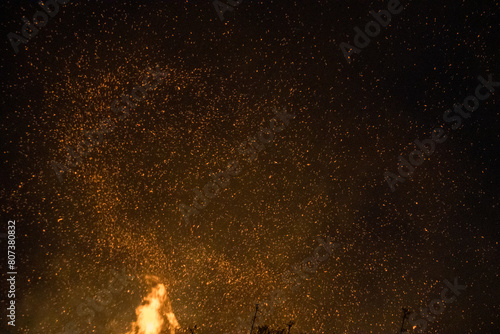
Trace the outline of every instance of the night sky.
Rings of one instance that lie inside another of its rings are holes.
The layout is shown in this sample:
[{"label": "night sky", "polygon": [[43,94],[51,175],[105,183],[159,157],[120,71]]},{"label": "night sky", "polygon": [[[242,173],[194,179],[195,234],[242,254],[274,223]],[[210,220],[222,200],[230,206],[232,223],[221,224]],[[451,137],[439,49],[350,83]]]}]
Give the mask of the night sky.
[{"label": "night sky", "polygon": [[[34,1],[0,1],[1,49],[0,53],[1,133],[1,316],[0,333],[59,334],[139,334],[190,333],[189,327],[197,334],[250,333],[256,303],[259,307],[253,333],[265,324],[281,330],[292,320],[291,333],[400,334],[404,308],[409,310],[403,327],[412,334],[500,333],[499,175],[500,123],[500,2],[495,0],[445,1],[401,1],[399,12],[347,60],[340,44],[355,46],[356,27],[362,30],[374,17],[369,13],[388,9],[394,1],[285,1],[219,1],[235,5],[220,18],[212,1],[122,0],[62,0],[57,13],[52,12],[47,24],[15,51],[8,34],[22,36],[23,16],[32,23],[35,12],[44,10]],[[15,327],[8,325],[9,288],[7,258],[8,224],[15,219]],[[140,307],[155,304],[148,298],[156,294],[161,301],[156,313],[161,324],[156,330],[138,328]],[[468,96],[476,96],[483,95],[474,111],[456,111]],[[415,156],[412,151],[435,134],[437,139]],[[137,102],[121,100],[133,92],[142,91]]]}]

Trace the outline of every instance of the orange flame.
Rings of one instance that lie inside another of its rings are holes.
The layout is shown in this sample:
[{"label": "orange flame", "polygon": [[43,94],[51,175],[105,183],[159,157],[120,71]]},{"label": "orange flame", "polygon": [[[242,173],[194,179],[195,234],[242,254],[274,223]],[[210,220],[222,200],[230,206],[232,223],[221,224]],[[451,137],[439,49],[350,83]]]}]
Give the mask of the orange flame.
[{"label": "orange flame", "polygon": [[170,325],[170,334],[175,334],[175,329],[179,327],[179,325],[175,317],[174,313],[171,312],[171,307],[170,302],[167,297],[165,286],[162,284],[157,284],[144,300],[142,305],[136,308],[137,321],[132,323],[132,330],[126,334],[160,334],[164,324],[163,310],[165,306],[169,312],[165,314]]},{"label": "orange flame", "polygon": [[168,322],[169,320],[171,331],[170,329],[170,334],[175,334],[175,329],[180,327],[180,326],[174,314],[175,313],[169,313],[165,314],[167,315]]}]

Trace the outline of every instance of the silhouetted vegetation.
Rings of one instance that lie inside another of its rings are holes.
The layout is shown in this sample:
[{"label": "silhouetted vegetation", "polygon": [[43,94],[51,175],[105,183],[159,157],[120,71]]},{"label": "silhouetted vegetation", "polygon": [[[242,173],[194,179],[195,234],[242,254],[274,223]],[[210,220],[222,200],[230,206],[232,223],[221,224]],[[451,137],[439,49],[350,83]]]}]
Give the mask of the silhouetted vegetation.
[{"label": "silhouetted vegetation", "polygon": [[259,326],[257,329],[257,334],[285,334],[287,330],[283,329],[273,329],[271,328],[267,325],[262,325],[264,326]]}]

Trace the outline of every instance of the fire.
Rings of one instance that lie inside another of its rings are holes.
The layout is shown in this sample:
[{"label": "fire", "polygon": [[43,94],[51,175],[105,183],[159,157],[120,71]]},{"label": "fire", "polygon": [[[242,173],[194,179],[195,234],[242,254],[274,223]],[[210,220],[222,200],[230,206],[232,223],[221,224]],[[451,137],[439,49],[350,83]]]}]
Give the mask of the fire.
[{"label": "fire", "polygon": [[171,331],[170,332],[171,334],[175,334],[175,328],[181,327],[180,326],[174,314],[174,313],[169,312],[171,313],[167,313],[167,318],[170,324]]},{"label": "fire", "polygon": [[165,315],[170,326],[170,334],[175,334],[175,329],[179,327],[178,323],[170,305],[170,301],[167,296],[165,286],[162,284],[157,284],[143,301],[143,304],[136,308],[137,321],[132,323],[132,330],[126,334],[160,334],[164,326],[164,315]]}]

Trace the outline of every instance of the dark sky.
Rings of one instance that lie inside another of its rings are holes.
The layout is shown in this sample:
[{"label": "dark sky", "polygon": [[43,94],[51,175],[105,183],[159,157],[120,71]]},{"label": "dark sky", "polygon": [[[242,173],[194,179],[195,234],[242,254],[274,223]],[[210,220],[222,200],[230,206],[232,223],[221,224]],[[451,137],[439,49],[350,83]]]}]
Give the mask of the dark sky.
[{"label": "dark sky", "polygon": [[[1,238],[1,333],[60,334],[71,320],[80,328],[72,333],[127,334],[136,318],[135,310],[155,286],[165,285],[168,296],[161,313],[174,312],[183,334],[196,324],[200,334],[249,333],[256,302],[260,307],[256,324],[284,328],[289,321],[295,321],[290,333],[399,333],[403,307],[409,308],[414,323],[426,317],[420,313],[456,279],[467,287],[437,315],[428,315],[426,334],[499,333],[499,306],[499,111],[500,85],[454,128],[455,122],[442,119],[445,112],[475,93],[480,77],[500,81],[499,1],[402,1],[403,10],[348,62],[341,51],[340,43],[354,45],[355,27],[363,29],[374,18],[368,13],[388,8],[388,1],[243,1],[221,21],[210,1],[72,1],[59,6],[59,12],[15,53],[7,37],[11,31],[22,36],[23,16],[30,20],[41,7],[34,1],[1,1],[0,8],[2,44],[0,53],[1,101],[2,234],[8,233],[7,221],[16,220],[16,327],[8,326],[7,239]],[[178,205],[193,206],[194,191],[211,182],[210,174],[224,172],[233,160],[239,161],[239,173],[186,223]],[[414,141],[429,139],[436,128],[442,128],[447,140],[434,144],[434,150],[392,191],[385,178],[386,171],[398,176],[398,164],[417,148]],[[87,133],[97,130],[105,120],[114,125],[61,183],[50,163],[67,164],[67,146],[75,150]],[[110,110],[114,101],[149,79],[154,68],[163,78],[124,118]],[[258,154],[249,160],[239,145],[251,151],[249,143],[283,111],[293,115],[268,144],[254,143]],[[128,278],[123,289],[111,294],[111,301],[99,304],[97,294],[108,287],[115,271]],[[313,270],[303,265],[319,246],[319,238],[335,244]],[[264,305],[274,291],[283,295],[273,308]],[[410,334],[419,332],[417,328],[405,322]]]}]

